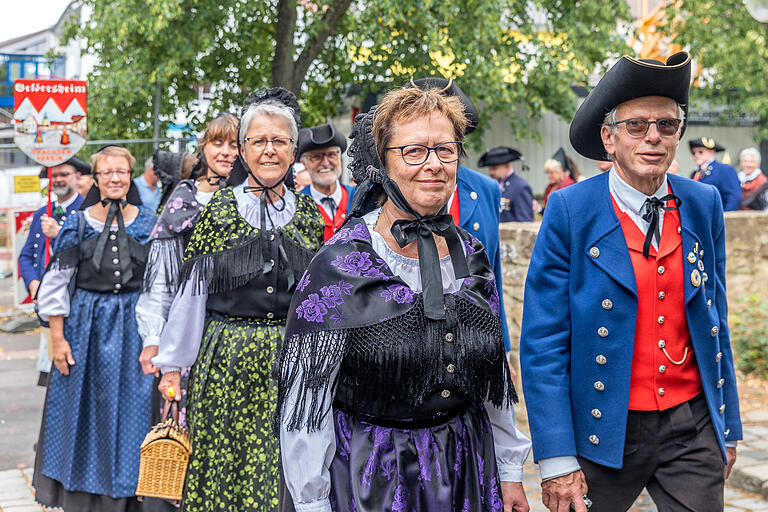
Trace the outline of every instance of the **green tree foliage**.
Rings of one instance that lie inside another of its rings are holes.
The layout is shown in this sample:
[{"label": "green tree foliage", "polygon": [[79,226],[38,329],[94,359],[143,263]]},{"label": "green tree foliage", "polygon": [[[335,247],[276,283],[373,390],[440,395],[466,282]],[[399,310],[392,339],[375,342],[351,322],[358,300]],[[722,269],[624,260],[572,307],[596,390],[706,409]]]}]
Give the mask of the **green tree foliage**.
[{"label": "green tree foliage", "polygon": [[[526,2],[494,0],[356,0],[151,0],[81,0],[93,10],[86,27],[72,27],[70,36],[80,35],[87,41],[86,50],[97,57],[98,63],[89,79],[89,127],[92,137],[150,136],[155,82],[162,84],[161,118],[172,119],[178,111],[187,114],[193,126],[200,126],[218,111],[240,103],[248,90],[282,84],[301,96],[304,124],[320,122],[336,114],[351,87],[362,96],[406,83],[410,77],[437,76],[454,77],[481,108],[483,118],[502,111],[518,134],[527,133],[530,118],[547,109],[569,117],[577,102],[570,86],[586,83],[588,77],[605,58],[627,51],[624,40],[616,34],[620,22],[629,16],[625,0],[586,1],[580,0],[531,0]],[[196,111],[196,85],[212,86],[212,107],[205,115]]]},{"label": "green tree foliage", "polygon": [[666,29],[673,36],[673,41],[689,50],[701,69],[701,74],[692,90],[691,99],[692,105],[701,100],[728,107],[724,114],[731,116],[746,113],[757,113],[761,119],[760,137],[768,137],[768,40],[766,27],[751,17],[742,0],[682,0],[677,3],[671,3],[666,7],[671,22]]}]

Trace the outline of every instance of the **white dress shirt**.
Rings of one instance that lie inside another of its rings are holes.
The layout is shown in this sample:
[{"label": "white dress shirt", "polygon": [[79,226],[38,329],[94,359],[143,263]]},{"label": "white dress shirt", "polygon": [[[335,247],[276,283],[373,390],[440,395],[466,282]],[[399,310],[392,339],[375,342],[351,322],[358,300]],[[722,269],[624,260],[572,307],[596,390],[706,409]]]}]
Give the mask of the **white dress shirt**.
[{"label": "white dress shirt", "polygon": [[331,210],[327,204],[322,201],[322,199],[329,197],[333,199],[337,209],[338,209],[342,199],[342,186],[337,180],[335,191],[329,196],[326,195],[318,191],[313,184],[310,184],[310,193],[315,201],[327,214],[333,221],[336,212]]}]

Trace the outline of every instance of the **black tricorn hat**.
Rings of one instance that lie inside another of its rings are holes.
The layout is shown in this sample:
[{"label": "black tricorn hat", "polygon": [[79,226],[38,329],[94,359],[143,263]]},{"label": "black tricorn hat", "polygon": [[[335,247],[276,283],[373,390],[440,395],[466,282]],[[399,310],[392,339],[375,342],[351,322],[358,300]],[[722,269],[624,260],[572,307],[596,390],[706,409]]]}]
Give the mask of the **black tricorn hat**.
[{"label": "black tricorn hat", "polygon": [[522,154],[518,151],[510,147],[500,146],[491,149],[484,153],[480,158],[478,162],[478,166],[483,167],[498,165],[522,159]]},{"label": "black tricorn hat", "polygon": [[569,162],[566,154],[564,148],[560,147],[551,158],[559,163],[560,163],[563,170],[568,172],[572,172],[571,166]]},{"label": "black tricorn hat", "polygon": [[[91,165],[79,158],[74,156],[68,160],[59,165],[67,164],[73,166],[78,173],[83,174],[91,174]],[[48,167],[45,166],[41,168],[39,175],[40,178],[48,178]]]},{"label": "black tricorn hat", "polygon": [[297,147],[297,160],[306,152],[312,150],[338,146],[343,154],[347,147],[347,139],[343,134],[336,130],[332,123],[329,123],[309,128],[303,128],[299,131]]},{"label": "black tricorn hat", "polygon": [[[671,98],[681,105],[687,117],[691,69],[691,58],[687,52],[678,52],[668,58],[666,64],[652,59],[639,60],[626,56],[622,57],[600,80],[578,109],[570,125],[569,138],[574,149],[583,156],[595,160],[610,160],[602,142],[600,133],[605,116],[615,107],[627,101],[648,96],[661,96]],[[686,128],[685,122],[681,129],[681,138]]]},{"label": "black tricorn hat", "polygon": [[714,150],[716,152],[720,152],[725,151],[726,148],[717,142],[713,138],[707,137],[700,137],[700,138],[689,140],[689,146],[692,153],[694,148],[701,147]]},{"label": "black tricorn hat", "polygon": [[465,131],[465,135],[472,133],[479,124],[479,116],[478,111],[475,105],[456,83],[453,79],[435,78],[420,78],[422,79],[412,80],[409,86],[415,86],[421,89],[437,88],[441,90],[445,95],[458,97],[464,106],[465,115],[469,122]]}]

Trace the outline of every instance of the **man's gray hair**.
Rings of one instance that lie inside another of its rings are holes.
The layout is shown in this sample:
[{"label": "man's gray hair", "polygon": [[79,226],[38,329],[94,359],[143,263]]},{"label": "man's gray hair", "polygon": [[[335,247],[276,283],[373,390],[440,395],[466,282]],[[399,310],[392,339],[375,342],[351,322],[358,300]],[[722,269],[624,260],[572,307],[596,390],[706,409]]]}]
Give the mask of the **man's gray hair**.
[{"label": "man's gray hair", "polygon": [[146,170],[149,168],[154,168],[153,161],[153,159],[154,158],[150,157],[145,161],[144,169]]},{"label": "man's gray hair", "polygon": [[753,147],[748,147],[740,152],[739,160],[743,159],[743,157],[748,155],[753,157],[756,161],[759,166],[761,163],[761,154],[757,148]]},{"label": "man's gray hair", "polygon": [[296,121],[294,117],[294,110],[280,102],[273,100],[268,100],[250,105],[242,117],[240,125],[239,136],[241,146],[245,146],[245,138],[251,123],[254,118],[260,115],[280,116],[289,123],[290,129],[290,135],[293,140],[293,146],[296,147],[296,142],[298,138],[298,129]]},{"label": "man's gray hair", "polygon": [[[618,105],[608,112],[605,116],[602,124],[611,127],[611,133],[615,134],[617,130],[617,113]],[[678,103],[677,105],[678,109],[678,118],[681,119],[681,125],[685,125],[685,112],[682,105]]]}]

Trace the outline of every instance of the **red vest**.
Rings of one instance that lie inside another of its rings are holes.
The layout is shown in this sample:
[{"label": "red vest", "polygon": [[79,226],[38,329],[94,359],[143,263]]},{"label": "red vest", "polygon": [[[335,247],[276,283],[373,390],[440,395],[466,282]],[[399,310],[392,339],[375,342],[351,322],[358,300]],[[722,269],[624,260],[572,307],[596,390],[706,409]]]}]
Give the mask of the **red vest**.
[{"label": "red vest", "polygon": [[[645,236],[629,216],[622,212],[612,198],[613,207],[620,221],[628,248],[635,276],[638,298],[629,401],[629,410],[653,411],[664,410],[689,400],[701,392],[702,388],[685,315],[684,282],[683,252],[681,236],[679,232],[680,220],[678,209],[665,212],[658,253],[651,245],[648,259],[642,253]],[[682,361],[685,355],[684,363],[679,364],[672,363]]]},{"label": "red vest", "polygon": [[455,225],[457,226],[461,226],[460,219],[460,215],[459,198],[458,189],[456,188],[453,193],[453,197],[449,213],[452,217]]},{"label": "red vest", "polygon": [[337,183],[337,186],[341,187],[342,196],[341,200],[336,209],[335,216],[332,221],[322,204],[318,203],[318,207],[324,222],[324,241],[328,241],[345,220],[348,200],[349,195],[346,188]]}]

